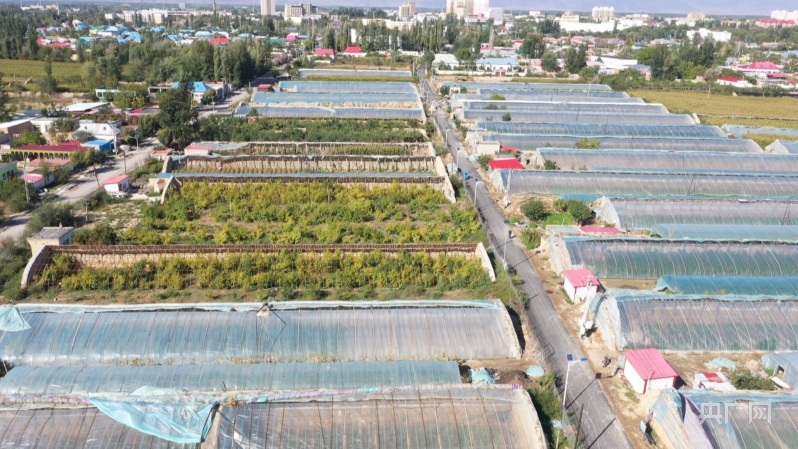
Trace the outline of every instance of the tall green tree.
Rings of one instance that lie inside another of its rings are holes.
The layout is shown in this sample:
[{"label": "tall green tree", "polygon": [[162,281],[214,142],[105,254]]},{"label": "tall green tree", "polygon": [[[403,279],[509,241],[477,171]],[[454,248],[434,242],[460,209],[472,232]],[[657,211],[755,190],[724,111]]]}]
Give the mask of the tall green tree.
[{"label": "tall green tree", "polygon": [[[12,117],[15,108],[9,104],[10,101],[8,93],[4,90],[0,88],[0,122],[10,121]],[[2,79],[3,75],[0,71],[0,79]]]},{"label": "tall green tree", "polygon": [[587,50],[585,45],[581,45],[577,48],[571,47],[564,53],[564,65],[566,70],[570,73],[575,74],[580,72],[587,64]]},{"label": "tall green tree", "polygon": [[39,85],[40,92],[46,94],[51,94],[57,92],[57,83],[52,73],[52,64],[49,56],[46,56],[44,63],[44,68],[45,76],[40,80]]},{"label": "tall green tree", "polygon": [[158,133],[159,139],[164,146],[181,150],[193,141],[198,132],[198,113],[193,107],[193,97],[187,82],[181,82],[177,88],[169,90],[160,94],[159,99],[160,108],[159,119],[162,128]]},{"label": "tall green tree", "polygon": [[549,72],[553,72],[557,71],[558,67],[557,62],[557,57],[555,53],[551,52],[547,52],[542,55],[541,61],[541,67],[544,71]]},{"label": "tall green tree", "polygon": [[539,35],[530,35],[524,39],[523,43],[521,47],[521,54],[527,58],[534,59],[538,59],[542,57],[545,52],[546,47],[542,39]]}]

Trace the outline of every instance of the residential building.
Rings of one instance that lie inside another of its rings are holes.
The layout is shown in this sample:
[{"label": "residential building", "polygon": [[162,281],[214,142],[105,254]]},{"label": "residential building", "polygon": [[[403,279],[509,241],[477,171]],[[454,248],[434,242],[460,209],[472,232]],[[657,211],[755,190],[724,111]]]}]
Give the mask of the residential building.
[{"label": "residential building", "polygon": [[692,22],[694,22],[705,21],[707,18],[706,14],[702,12],[691,12],[687,14],[687,21]]},{"label": "residential building", "polygon": [[717,42],[729,42],[731,39],[731,32],[723,31],[712,31],[705,28],[701,28],[698,30],[690,30],[685,33],[687,37],[692,40],[697,33],[703,40],[711,38],[713,40]]},{"label": "residential building", "polygon": [[298,5],[294,5],[286,4],[284,10],[284,17],[303,17],[318,14],[318,7],[309,3],[302,3]]},{"label": "residential building", "polygon": [[348,46],[341,55],[344,56],[357,57],[355,58],[364,57],[368,54],[362,50],[361,47],[357,46]]},{"label": "residential building", "polygon": [[634,391],[640,394],[644,394],[650,390],[660,390],[674,387],[676,380],[679,376],[656,349],[643,349],[637,350],[627,351],[623,353],[625,360],[623,375]]},{"label": "residential building", "polygon": [[597,21],[604,22],[612,20],[615,18],[615,11],[614,7],[609,7],[603,6],[601,7],[594,7],[592,10],[592,18]]},{"label": "residential building", "polygon": [[398,16],[401,19],[407,19],[415,16],[416,12],[416,2],[405,2],[400,6]]},{"label": "residential building", "polygon": [[106,192],[112,195],[118,195],[126,193],[130,189],[129,178],[127,175],[121,175],[119,176],[113,177],[103,182],[103,187]]},{"label": "residential building", "polygon": [[16,160],[11,162],[5,163],[0,164],[0,181],[4,181],[12,178],[16,176],[17,170],[17,164]]},{"label": "residential building", "polygon": [[510,58],[480,58],[476,63],[477,68],[486,71],[492,72],[498,75],[501,75],[518,70],[520,66],[517,60]]},{"label": "residential building", "polygon": [[489,0],[472,0],[473,7],[471,11],[471,15],[485,17],[487,17],[489,6]]},{"label": "residential building", "polygon": [[47,174],[49,175],[30,173],[25,173],[19,176],[19,178],[25,181],[32,187],[36,190],[43,189],[48,185],[54,182],[55,178],[53,174]]},{"label": "residential building", "polygon": [[473,14],[474,6],[474,0],[447,0],[447,14],[453,14],[460,18],[465,18]]},{"label": "residential building", "polygon": [[34,129],[30,119],[26,118],[3,123],[0,123],[0,144],[7,143],[9,142],[11,138],[17,137],[25,131],[30,131]]},{"label": "residential building", "polygon": [[261,16],[272,16],[276,15],[276,4],[275,0],[260,0]]},{"label": "residential building", "polygon": [[87,132],[94,136],[97,140],[116,141],[120,133],[118,126],[121,126],[122,122],[108,123],[97,123],[90,121],[81,120],[79,123],[79,127],[77,131],[82,131]]},{"label": "residential building", "polygon": [[89,151],[89,147],[83,146],[81,142],[70,141],[54,145],[44,145],[26,144],[9,150],[10,154],[23,158],[32,158],[32,157],[48,159],[69,159],[70,155],[77,152]]},{"label": "residential building", "polygon": [[762,79],[767,78],[768,75],[782,72],[782,67],[771,62],[764,61],[729,67],[728,68],[739,71],[749,76],[753,76]]},{"label": "residential building", "polygon": [[443,65],[447,66],[452,69],[457,69],[460,63],[457,59],[453,54],[444,53],[435,54],[435,57],[432,63],[433,66],[439,66]]},{"label": "residential building", "polygon": [[716,83],[719,85],[731,86],[741,88],[748,88],[753,87],[747,80],[733,77],[719,77]]},{"label": "residential building", "polygon": [[767,29],[770,28],[784,28],[796,26],[798,21],[794,20],[768,19],[757,19],[754,24],[758,27]]},{"label": "residential building", "polygon": [[563,285],[565,291],[572,302],[580,303],[590,299],[603,287],[600,282],[589,268],[585,268],[578,269],[564,270],[563,273],[565,279]]},{"label": "residential building", "polygon": [[562,31],[570,33],[573,32],[585,32],[598,34],[601,33],[611,33],[614,31],[616,22],[613,20],[605,22],[596,23],[592,22],[585,22],[573,21],[568,17],[569,20],[564,21],[560,20],[559,24]]},{"label": "residential building", "polygon": [[772,11],[771,16],[772,19],[787,21],[790,20],[798,23],[798,10],[775,10],[777,11]]},{"label": "residential building", "polygon": [[497,23],[501,22],[504,18],[504,10],[501,8],[489,8],[486,17],[490,19],[493,19],[495,23]]},{"label": "residential building", "polygon": [[52,246],[71,245],[73,240],[75,228],[73,227],[45,227],[40,231],[30,237],[27,238],[27,241],[31,247],[32,252],[35,256],[44,246]]}]

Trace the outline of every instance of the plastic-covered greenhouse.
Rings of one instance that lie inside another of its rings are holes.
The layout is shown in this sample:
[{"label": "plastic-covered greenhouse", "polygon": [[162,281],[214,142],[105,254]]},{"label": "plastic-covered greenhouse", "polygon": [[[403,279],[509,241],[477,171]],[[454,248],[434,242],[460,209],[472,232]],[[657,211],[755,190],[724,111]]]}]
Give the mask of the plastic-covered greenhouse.
[{"label": "plastic-covered greenhouse", "polygon": [[653,417],[652,425],[657,434],[658,439],[662,439],[665,446],[677,449],[708,448],[739,449],[762,448],[794,448],[798,437],[798,396],[793,392],[713,392],[705,390],[691,391],[667,389],[662,391],[652,407]]},{"label": "plastic-covered greenhouse", "polygon": [[682,294],[713,294],[783,296],[798,296],[798,277],[794,276],[703,276],[681,275],[664,275],[657,281],[656,288],[658,290]]},{"label": "plastic-covered greenhouse", "polygon": [[563,97],[574,98],[631,98],[625,92],[603,91],[570,91],[547,89],[523,90],[484,88],[478,88],[476,95],[485,95],[489,96],[498,95],[502,96],[509,100],[518,99],[539,97],[539,96],[555,98]]},{"label": "plastic-covered greenhouse", "polygon": [[247,116],[252,110],[256,110],[259,117],[276,118],[331,118],[354,119],[417,120],[425,120],[424,110],[419,107],[415,108],[381,108],[359,107],[343,107],[339,108],[306,106],[273,106],[255,107],[245,106],[236,109],[235,116]]},{"label": "plastic-covered greenhouse", "polygon": [[471,109],[463,111],[463,118],[469,120],[485,120],[502,121],[506,113],[510,115],[511,121],[518,122],[537,122],[542,123],[547,122],[606,123],[644,124],[648,123],[653,124],[688,125],[695,124],[691,117],[685,114],[642,114],[618,112],[614,113],[598,112],[569,112],[549,111],[545,112],[510,110]]},{"label": "plastic-covered greenhouse", "polygon": [[414,76],[410,71],[390,70],[362,70],[340,69],[299,69],[299,76],[303,78],[311,76],[384,76],[405,77]]},{"label": "plastic-covered greenhouse", "polygon": [[41,406],[37,408],[16,406],[0,406],[0,433],[3,447],[14,448],[59,449],[71,448],[96,449],[196,449],[197,444],[179,444],[145,434],[112,419],[95,408],[60,407],[56,408]]},{"label": "plastic-covered greenhouse", "polygon": [[491,175],[493,182],[503,190],[507,190],[512,194],[585,194],[647,196],[733,196],[769,198],[789,198],[798,197],[798,176],[754,174],[682,173],[650,172],[652,173],[601,171],[525,170],[496,170]]},{"label": "plastic-covered greenhouse", "polygon": [[798,171],[798,155],[758,153],[723,153],[698,151],[694,152],[676,152],[668,151],[605,149],[598,151],[589,151],[567,148],[540,148],[539,153],[542,160],[555,162],[559,168],[569,170],[584,169],[588,170],[605,169],[634,169],[657,170],[710,170],[716,172],[754,171],[771,172],[785,171],[790,172]]},{"label": "plastic-covered greenhouse", "polygon": [[[741,153],[762,153],[762,149],[753,141],[749,139],[692,138],[680,139],[675,138],[626,136],[622,137],[590,137],[599,142],[601,148],[647,150],[688,151],[728,152]],[[542,135],[538,136],[530,135],[494,133],[487,132],[482,135],[482,141],[497,141],[504,145],[510,146],[523,151],[533,151],[542,148],[576,148],[577,143],[581,138],[577,136],[565,135]]]},{"label": "plastic-covered greenhouse", "polygon": [[205,364],[239,362],[281,362],[514,358],[520,357],[520,347],[507,311],[498,301],[386,301],[382,302],[285,302],[273,304],[269,312],[258,312],[259,304],[239,304],[232,310],[196,310],[200,305],[159,305],[157,310],[95,306],[83,309],[65,306],[19,306],[20,312],[31,328],[19,331],[0,331],[0,360],[15,366],[88,366],[130,364]]},{"label": "plastic-covered greenhouse", "polygon": [[769,352],[762,355],[761,362],[763,368],[771,370],[774,375],[781,378],[785,383],[794,389],[798,386],[798,352]]},{"label": "plastic-covered greenhouse", "polygon": [[461,382],[458,365],[454,362],[422,361],[356,362],[348,362],[184,365],[58,367],[44,367],[24,366],[13,368],[0,381],[0,395],[86,395],[116,393],[130,394],[143,387],[194,392],[273,391],[308,390],[417,385],[457,384]]},{"label": "plastic-covered greenhouse", "polygon": [[783,153],[794,154],[798,153],[798,141],[777,140],[769,146],[768,145],[768,150],[775,153]]},{"label": "plastic-covered greenhouse", "polygon": [[505,89],[517,91],[552,90],[569,91],[594,91],[592,92],[603,91],[608,92],[612,90],[609,85],[593,84],[561,83],[516,83],[494,82],[461,82],[446,82],[442,83],[443,86],[456,87],[464,87],[468,90],[486,89],[490,88],[499,89]]},{"label": "plastic-covered greenhouse", "polygon": [[508,111],[527,111],[531,112],[554,111],[569,112],[624,113],[647,114],[667,114],[668,110],[662,104],[648,104],[633,102],[611,102],[605,101],[601,102],[571,101],[566,102],[560,101],[495,101],[487,99],[461,99],[460,102],[466,110],[480,110],[506,107]]},{"label": "plastic-covered greenhouse", "polygon": [[610,290],[605,293],[597,295],[587,304],[590,314],[603,337],[606,345],[619,350],[653,348],[665,351],[704,352],[723,351],[781,351],[798,349],[798,338],[794,326],[798,319],[798,297],[737,296],[731,295],[686,295],[655,293],[637,290]]},{"label": "plastic-covered greenhouse", "polygon": [[598,211],[598,216],[605,221],[623,229],[632,230],[650,230],[654,225],[663,223],[680,224],[762,225],[798,225],[798,202],[723,200],[725,199],[677,199],[608,198],[602,199]]},{"label": "plastic-covered greenhouse", "polygon": [[553,240],[550,244],[553,264],[559,271],[582,266],[590,268],[598,278],[623,279],[657,279],[665,275],[740,276],[798,276],[798,245],[781,243],[696,242],[653,239],[572,237],[564,236],[561,241]]},{"label": "plastic-covered greenhouse", "polygon": [[725,225],[703,224],[659,224],[652,227],[651,235],[674,240],[719,241],[785,242],[798,243],[798,225]]},{"label": "plastic-covered greenhouse", "polygon": [[722,139],[727,139],[721,129],[715,126],[695,125],[667,125],[645,124],[625,124],[611,123],[605,124],[583,123],[527,123],[484,121],[479,121],[473,127],[477,129],[504,134],[543,135],[570,135],[579,137],[608,136],[659,137]]},{"label": "plastic-covered greenhouse", "polygon": [[[337,94],[378,94],[387,95],[404,93],[405,94],[414,94],[418,92],[413,84],[404,82],[352,82],[300,81],[282,81],[279,86],[281,91],[288,91],[296,93]],[[271,96],[275,93],[262,93],[263,96]]]},{"label": "plastic-covered greenhouse", "polygon": [[484,101],[488,100],[495,104],[506,107],[509,109],[517,109],[521,108],[525,105],[544,102],[571,103],[577,102],[582,103],[636,105],[644,105],[643,99],[637,98],[597,96],[587,96],[576,93],[560,92],[562,93],[551,95],[544,95],[540,93],[533,95],[524,95],[523,93],[502,95],[505,99],[504,101],[492,99],[492,95],[488,94],[456,94],[451,96],[450,103],[454,106],[461,105],[465,106],[472,101]]},{"label": "plastic-covered greenhouse", "polygon": [[253,96],[253,103],[258,104],[280,104],[284,103],[293,104],[332,104],[355,103],[391,103],[414,102],[420,101],[420,96],[416,93],[389,93],[385,94],[373,93],[294,93],[286,92],[272,93],[256,92]]},{"label": "plastic-covered greenhouse", "polygon": [[217,445],[219,449],[246,447],[252,449],[313,448],[426,448],[471,449],[475,448],[542,449],[546,447],[538,418],[529,396],[525,390],[505,386],[479,387],[462,386],[458,388],[412,388],[347,394],[245,405],[240,407],[223,407],[220,412]]}]

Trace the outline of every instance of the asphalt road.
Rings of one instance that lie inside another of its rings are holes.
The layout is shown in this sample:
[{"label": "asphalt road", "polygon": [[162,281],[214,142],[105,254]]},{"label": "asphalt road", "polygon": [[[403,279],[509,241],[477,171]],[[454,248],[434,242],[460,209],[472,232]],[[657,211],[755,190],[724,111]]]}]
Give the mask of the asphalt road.
[{"label": "asphalt road", "polygon": [[[137,164],[144,164],[149,157],[152,148],[142,145],[142,149],[134,152],[129,152],[125,162],[120,158],[113,159],[105,166],[97,169],[97,177],[84,175],[57,189],[49,192],[54,194],[50,200],[74,204],[79,202],[100,188],[104,181],[113,177],[124,174],[126,162],[128,172],[134,170]],[[21,238],[31,215],[29,212],[12,216],[0,223],[0,240],[9,239],[16,239]]]},{"label": "asphalt road", "polygon": [[[524,282],[521,287],[529,299],[526,311],[536,342],[527,342],[527,350],[534,350],[558,376],[560,385],[564,383],[567,366],[566,354],[571,353],[577,360],[583,356],[577,343],[567,329],[521,245],[515,238],[505,240],[508,230],[503,213],[491,198],[487,187],[464,152],[457,154],[463,148],[457,132],[448,121],[444,113],[439,110],[431,114],[438,128],[446,138],[448,147],[460,169],[469,171],[473,178],[466,182],[466,194],[479,210],[483,225],[487,230],[498,259],[504,257],[507,265],[515,269],[516,273]],[[565,403],[574,416],[578,416],[580,408],[584,407],[581,429],[587,448],[625,449],[632,446],[616,417],[607,397],[595,379],[595,375],[587,363],[576,363],[571,366],[568,382],[568,396]],[[426,102],[430,105],[434,101],[434,95],[423,76],[423,66],[419,71],[419,78]]]}]

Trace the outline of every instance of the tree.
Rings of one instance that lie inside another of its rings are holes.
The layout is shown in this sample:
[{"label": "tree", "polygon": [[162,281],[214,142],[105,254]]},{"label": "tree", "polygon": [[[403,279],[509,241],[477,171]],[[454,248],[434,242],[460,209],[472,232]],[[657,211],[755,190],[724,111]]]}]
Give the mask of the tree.
[{"label": "tree", "polygon": [[557,33],[561,32],[559,22],[552,19],[547,19],[540,23],[539,29],[540,33],[545,35],[550,34]]},{"label": "tree", "polygon": [[52,94],[57,92],[57,83],[55,79],[52,74],[52,64],[49,55],[45,58],[44,65],[44,69],[45,75],[39,83],[39,88],[41,93],[48,94]]},{"label": "tree", "polygon": [[[490,100],[498,101],[502,101],[505,100],[505,97],[499,94],[492,94],[490,98]],[[443,89],[442,87],[441,89]]]},{"label": "tree", "polygon": [[575,147],[578,149],[600,149],[601,145],[600,141],[596,139],[585,138],[581,138],[576,142]]},{"label": "tree", "polygon": [[569,200],[559,199],[554,202],[554,207],[560,211],[569,213],[579,224],[585,224],[592,220],[593,216],[593,212],[586,203],[576,200]]},{"label": "tree", "polygon": [[512,120],[511,114],[509,112],[502,114],[502,121],[508,122]]},{"label": "tree", "polygon": [[637,52],[635,56],[640,64],[651,66],[652,78],[666,80],[674,80],[677,74],[676,65],[676,59],[672,52],[668,47],[662,46],[655,46],[657,47],[643,49]]},{"label": "tree", "polygon": [[454,56],[456,57],[458,61],[463,62],[472,60],[472,56],[471,53],[468,48],[463,47],[458,49],[454,52]]},{"label": "tree", "polygon": [[66,226],[74,226],[75,222],[72,210],[71,205],[62,203],[47,203],[39,207],[33,214],[26,228],[25,233],[28,236],[40,231],[43,227]]},{"label": "tree", "polygon": [[730,381],[733,386],[739,390],[764,390],[768,391],[772,389],[772,382],[771,380],[756,373],[750,370],[741,368],[731,372]]},{"label": "tree", "polygon": [[557,56],[552,52],[545,52],[541,59],[541,67],[544,71],[549,72],[556,72],[559,68],[557,64]]},{"label": "tree", "polygon": [[546,49],[545,44],[542,39],[539,35],[530,35],[524,40],[520,50],[522,55],[530,59],[537,59],[541,58],[544,54]]},{"label": "tree", "polygon": [[546,216],[545,206],[543,202],[539,200],[529,200],[521,205],[521,211],[529,220],[536,221],[542,220]]},{"label": "tree", "polygon": [[155,135],[160,128],[160,123],[157,115],[153,114],[147,114],[140,117],[136,123],[138,127],[138,133],[140,138],[149,137]]},{"label": "tree", "polygon": [[128,84],[124,87],[120,88],[118,92],[113,95],[113,102],[116,107],[125,109],[126,108],[131,108],[136,109],[143,108],[147,102],[148,92],[146,86],[142,85],[134,85]]},{"label": "tree", "polygon": [[543,169],[546,170],[558,170],[560,169],[558,165],[555,161],[551,160],[546,160],[544,163]]},{"label": "tree", "polygon": [[16,147],[27,144],[42,145],[46,144],[47,142],[43,135],[37,131],[33,131],[25,130],[17,137],[11,140],[11,147]]},{"label": "tree", "polygon": [[[10,100],[8,94],[4,89],[0,89],[0,122],[4,122],[9,121],[12,119],[15,108],[9,104]],[[0,78],[1,80],[4,74],[0,71]]]},{"label": "tree", "polygon": [[161,128],[158,134],[159,139],[164,146],[181,150],[196,138],[198,131],[198,114],[192,103],[193,98],[187,83],[181,82],[177,88],[169,90],[161,94],[159,98],[160,110],[159,117]]},{"label": "tree", "polygon": [[484,155],[480,155],[477,159],[477,163],[484,169],[488,169],[489,163],[493,158],[492,156],[482,154]]},{"label": "tree", "polygon": [[79,131],[74,132],[72,136],[77,141],[82,142],[86,142],[94,139],[95,137],[92,133],[83,130],[79,130]]},{"label": "tree", "polygon": [[587,64],[587,50],[584,44],[577,48],[571,47],[564,53],[564,65],[566,70],[570,73],[575,74],[580,72]]},{"label": "tree", "polygon": [[118,236],[113,228],[107,222],[101,222],[93,229],[81,229],[76,232],[74,236],[74,241],[76,244],[87,245],[112,245],[116,244],[118,240]]}]

